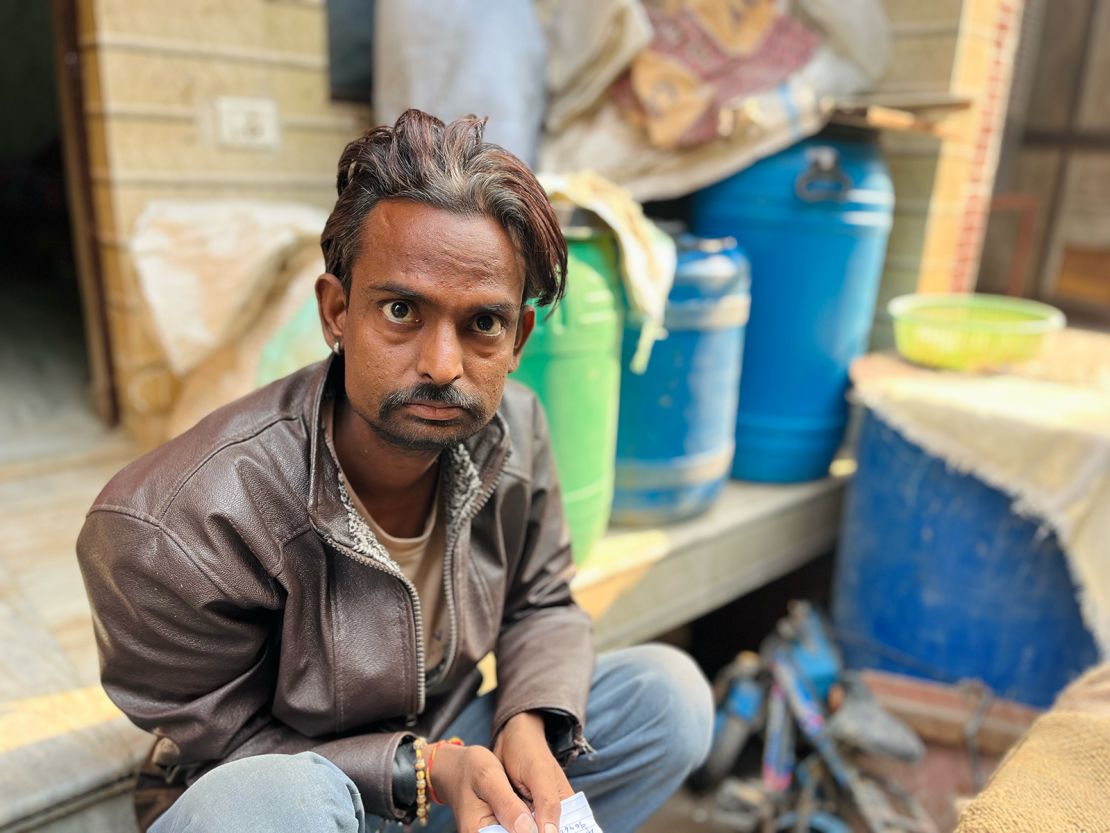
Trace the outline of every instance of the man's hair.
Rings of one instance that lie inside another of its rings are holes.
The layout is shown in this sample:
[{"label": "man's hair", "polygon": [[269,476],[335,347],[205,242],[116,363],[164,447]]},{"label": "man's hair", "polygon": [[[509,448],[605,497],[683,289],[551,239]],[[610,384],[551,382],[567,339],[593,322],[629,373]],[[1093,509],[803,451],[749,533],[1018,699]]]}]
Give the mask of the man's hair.
[{"label": "man's hair", "polygon": [[567,262],[567,244],[546,193],[527,166],[507,150],[482,140],[486,120],[471,116],[447,123],[414,108],[401,115],[393,126],[380,125],[347,145],[339,160],[337,179],[338,198],[321,235],[321,245],[327,271],[336,276],[349,296],[352,278],[351,269],[357,257],[365,218],[380,201],[392,199],[408,200],[459,214],[480,214],[497,222],[509,235],[525,266],[525,299],[535,299],[540,306],[554,303],[563,295]]}]

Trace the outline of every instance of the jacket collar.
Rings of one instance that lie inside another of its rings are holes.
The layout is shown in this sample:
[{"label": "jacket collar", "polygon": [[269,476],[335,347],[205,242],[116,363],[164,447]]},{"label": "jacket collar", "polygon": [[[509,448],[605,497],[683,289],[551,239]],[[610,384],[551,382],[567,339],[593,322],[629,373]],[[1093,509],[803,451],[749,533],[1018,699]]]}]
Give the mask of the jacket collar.
[{"label": "jacket collar", "polygon": [[[312,377],[303,415],[309,436],[308,514],[311,523],[321,534],[357,549],[351,530],[348,507],[341,492],[338,461],[326,437],[322,414],[325,400],[342,395],[342,359],[333,355],[318,365]],[[475,504],[484,500],[493,490],[511,450],[511,442],[507,423],[498,411],[488,424],[473,437],[444,452],[445,474],[445,502],[449,515],[456,518],[469,514]]]}]

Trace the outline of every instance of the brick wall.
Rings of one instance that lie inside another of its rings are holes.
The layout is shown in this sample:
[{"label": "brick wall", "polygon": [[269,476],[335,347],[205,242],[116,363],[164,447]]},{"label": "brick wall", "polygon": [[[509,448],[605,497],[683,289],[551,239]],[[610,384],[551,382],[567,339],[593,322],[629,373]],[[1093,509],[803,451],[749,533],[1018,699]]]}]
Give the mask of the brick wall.
[{"label": "brick wall", "polygon": [[895,188],[896,209],[877,313],[874,340],[877,347],[889,346],[892,339],[884,305],[889,298],[914,291],[966,291],[974,288],[1003,128],[1021,12],[1022,0],[936,0],[927,4],[912,0],[883,0],[892,28],[892,63],[877,92],[896,102],[967,102],[967,108],[952,110],[942,123],[945,139],[910,134],[886,133],[881,140]]},{"label": "brick wall", "polygon": [[986,68],[969,60],[958,67],[957,82],[968,95],[974,95],[976,102],[969,127],[971,155],[954,270],[947,288],[942,282],[934,288],[974,291],[1005,120],[1005,112],[1012,78],[1013,60],[1020,31],[1021,3],[1017,0],[1002,0],[983,10],[984,22],[988,24],[988,41],[984,46]]}]

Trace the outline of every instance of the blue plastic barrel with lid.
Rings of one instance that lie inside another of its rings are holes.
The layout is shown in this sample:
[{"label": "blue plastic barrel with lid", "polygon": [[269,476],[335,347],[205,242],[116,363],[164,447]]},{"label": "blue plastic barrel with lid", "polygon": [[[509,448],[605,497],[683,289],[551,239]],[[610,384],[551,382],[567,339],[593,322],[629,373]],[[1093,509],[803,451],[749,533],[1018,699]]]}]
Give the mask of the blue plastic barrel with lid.
[{"label": "blue plastic barrel with lid", "polygon": [[868,140],[818,137],[799,143],[693,195],[692,230],[701,236],[734,236],[752,264],[751,315],[746,331],[733,477],[764,482],[796,482],[824,477],[841,442],[847,419],[848,364],[866,349],[895,201],[890,178],[876,145]]},{"label": "blue plastic barrel with lid", "polygon": [[641,376],[627,370],[638,339],[638,322],[629,316],[623,341],[623,370],[621,380],[613,522],[629,525],[662,523],[690,517],[708,509],[721,491],[731,464],[744,329],[749,305],[747,262],[733,240],[708,240],[685,235],[678,238],[678,259],[674,284],[668,298],[665,321],[666,337],[654,345],[646,372]]}]

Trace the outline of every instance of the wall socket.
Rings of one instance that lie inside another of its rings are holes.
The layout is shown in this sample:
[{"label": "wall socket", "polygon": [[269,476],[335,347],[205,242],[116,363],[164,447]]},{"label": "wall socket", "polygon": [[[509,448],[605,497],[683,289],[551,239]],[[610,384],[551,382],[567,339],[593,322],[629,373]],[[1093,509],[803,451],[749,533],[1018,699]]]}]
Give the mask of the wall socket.
[{"label": "wall socket", "polygon": [[270,98],[234,97],[215,98],[216,134],[218,144],[230,148],[260,150],[278,150],[281,140],[280,120],[276,102]]}]

